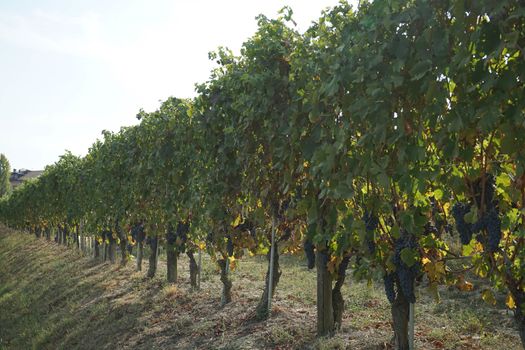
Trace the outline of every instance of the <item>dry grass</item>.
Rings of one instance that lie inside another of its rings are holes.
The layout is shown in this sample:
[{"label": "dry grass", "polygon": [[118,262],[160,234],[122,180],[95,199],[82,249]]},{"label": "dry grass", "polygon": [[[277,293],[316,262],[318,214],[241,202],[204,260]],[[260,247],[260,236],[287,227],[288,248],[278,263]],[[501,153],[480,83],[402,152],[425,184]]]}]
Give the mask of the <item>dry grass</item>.
[{"label": "dry grass", "polygon": [[[209,258],[203,256],[203,267],[200,291],[192,291],[189,285],[188,260],[182,256],[179,265],[179,284],[171,285],[164,281],[166,273],[162,258],[157,276],[151,280],[144,277],[147,266],[140,273],[133,271],[133,262],[124,268],[94,260],[70,249],[0,228],[0,349],[322,349],[389,349],[392,336],[390,310],[380,284],[356,283],[350,277],[343,290],[346,308],[342,329],[332,337],[317,339],[315,335],[315,272],[307,270],[301,257],[281,256],[282,276],[277,290],[271,320],[255,322],[255,308],[262,292],[266,267],[264,257],[244,258],[233,272],[233,302],[221,309],[220,302],[221,287],[216,268]],[[486,305],[479,299],[479,288],[469,293],[443,288],[441,302],[437,303],[422,289],[416,307],[416,348],[421,349],[517,349],[521,346],[510,313],[506,312],[502,300],[494,307]]]}]

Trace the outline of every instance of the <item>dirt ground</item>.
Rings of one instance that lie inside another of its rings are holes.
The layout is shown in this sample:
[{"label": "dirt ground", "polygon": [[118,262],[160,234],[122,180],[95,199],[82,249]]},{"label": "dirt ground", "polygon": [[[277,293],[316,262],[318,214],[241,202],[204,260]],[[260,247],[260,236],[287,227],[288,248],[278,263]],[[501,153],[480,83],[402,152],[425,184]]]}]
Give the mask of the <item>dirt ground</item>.
[{"label": "dirt ground", "polygon": [[[189,284],[188,258],[181,256],[178,266],[178,284],[169,284],[165,281],[166,269],[162,256],[157,276],[152,279],[145,278],[146,260],[142,272],[134,272],[134,259],[125,267],[97,261],[75,250],[0,227],[0,349],[371,349],[391,349],[390,341],[392,336],[390,309],[380,283],[355,282],[349,275],[343,289],[346,309],[341,330],[329,338],[316,338],[315,271],[309,271],[302,256],[281,256],[282,275],[274,297],[272,317],[263,323],[255,320],[255,308],[262,293],[266,262],[263,257],[244,257],[231,273],[233,284],[233,302],[221,308],[221,285],[216,265],[204,253],[200,290],[192,291]],[[481,282],[474,281],[474,291],[466,292],[444,287],[440,290],[441,300],[437,302],[422,286],[418,290],[418,302],[416,306],[416,349],[520,349],[521,345],[513,322],[512,313],[505,308],[504,295],[500,295],[496,306],[487,305],[480,298]]]}]

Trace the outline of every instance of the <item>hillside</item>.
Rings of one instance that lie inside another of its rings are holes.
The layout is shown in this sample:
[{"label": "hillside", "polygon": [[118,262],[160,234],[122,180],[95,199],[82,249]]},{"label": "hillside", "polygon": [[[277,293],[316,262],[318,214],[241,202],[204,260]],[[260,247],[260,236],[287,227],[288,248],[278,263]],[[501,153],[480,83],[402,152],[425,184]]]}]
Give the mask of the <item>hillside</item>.
[{"label": "hillside", "polygon": [[[262,289],[265,267],[262,258],[244,258],[233,272],[233,302],[224,308],[220,308],[220,280],[210,259],[204,259],[201,290],[193,293],[189,288],[187,259],[183,258],[179,265],[179,284],[175,286],[164,282],[165,270],[162,263],[156,279],[146,279],[143,272],[133,272],[133,263],[124,268],[94,260],[75,251],[34,237],[0,228],[0,335],[0,349],[286,349],[388,349],[391,336],[390,310],[381,286],[354,282],[351,278],[344,287],[346,310],[342,330],[331,339],[315,340],[315,272],[307,270],[301,257],[282,257],[283,273],[277,291],[272,318],[266,322],[254,322],[254,310]],[[416,305],[416,345],[418,349],[519,349],[520,342],[510,313],[506,312],[501,299],[495,308],[487,305],[479,299],[479,287],[472,292],[460,292],[453,289],[443,290],[442,303],[435,303],[423,290]]]}]

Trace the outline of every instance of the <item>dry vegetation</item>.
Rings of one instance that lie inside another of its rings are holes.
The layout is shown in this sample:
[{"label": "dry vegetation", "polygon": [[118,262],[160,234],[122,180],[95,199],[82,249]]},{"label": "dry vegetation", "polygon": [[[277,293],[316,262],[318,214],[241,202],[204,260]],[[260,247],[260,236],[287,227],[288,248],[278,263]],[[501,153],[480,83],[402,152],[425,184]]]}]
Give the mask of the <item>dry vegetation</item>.
[{"label": "dry vegetation", "polygon": [[[388,349],[391,336],[390,311],[381,284],[356,283],[350,277],[344,288],[346,309],[342,330],[330,339],[315,339],[315,272],[307,270],[301,256],[282,256],[283,273],[278,287],[271,319],[265,322],[255,322],[254,310],[261,293],[266,265],[262,257],[244,258],[233,272],[233,303],[220,308],[220,282],[214,266],[208,258],[203,259],[202,283],[199,291],[190,291],[187,259],[182,258],[179,264],[179,284],[171,285],[164,281],[165,269],[162,263],[156,279],[146,279],[143,273],[133,272],[133,263],[124,268],[95,261],[73,250],[23,234],[15,233],[8,234],[6,229],[0,228],[0,349],[278,349]],[[506,312],[502,295],[496,306],[486,305],[479,297],[480,285],[471,292],[461,292],[451,288],[441,290],[442,301],[438,303],[422,289],[416,307],[416,349],[516,349],[521,346],[510,312]]]}]

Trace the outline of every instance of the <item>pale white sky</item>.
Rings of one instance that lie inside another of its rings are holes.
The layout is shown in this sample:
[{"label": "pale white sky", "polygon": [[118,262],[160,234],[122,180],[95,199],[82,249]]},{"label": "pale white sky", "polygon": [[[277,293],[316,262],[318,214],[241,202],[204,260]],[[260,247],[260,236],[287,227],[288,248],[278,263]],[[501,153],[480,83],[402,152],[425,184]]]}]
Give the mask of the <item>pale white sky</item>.
[{"label": "pale white sky", "polygon": [[238,52],[243,42],[256,31],[256,15],[261,13],[275,18],[279,9],[286,5],[292,6],[299,31],[304,31],[311,22],[318,19],[323,9],[337,4],[339,0],[270,0],[260,1],[238,0],[197,0],[185,1],[151,0],[147,1],[117,0],[94,0],[84,1],[50,0],[42,1],[19,0],[0,2],[0,152],[5,154],[14,168],[42,169],[45,165],[53,163],[66,149],[83,156],[104,129],[115,131],[122,126],[137,123],[135,116],[141,107],[150,112],[159,106],[159,101],[171,96],[182,97],[194,97],[194,84],[207,80],[213,65],[208,59],[208,53],[221,45]]}]

